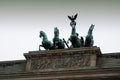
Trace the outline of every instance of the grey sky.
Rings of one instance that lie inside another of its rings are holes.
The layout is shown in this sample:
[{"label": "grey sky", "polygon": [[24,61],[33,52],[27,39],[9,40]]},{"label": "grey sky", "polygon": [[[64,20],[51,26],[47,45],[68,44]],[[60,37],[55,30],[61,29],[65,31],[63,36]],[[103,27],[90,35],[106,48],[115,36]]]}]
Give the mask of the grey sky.
[{"label": "grey sky", "polygon": [[52,40],[54,33],[53,34],[54,27],[58,27],[60,31],[60,38],[65,38],[67,41],[67,39],[70,35],[71,31],[71,27],[69,25],[70,21],[67,17],[67,15],[70,15],[78,13],[78,17],[76,21],[77,22],[76,29],[80,36],[86,36],[88,29],[91,24],[95,24],[95,27],[93,33],[95,42],[94,45],[100,47],[102,52],[104,53],[115,52],[119,52],[120,50],[119,49],[120,45],[119,44],[120,38],[119,33],[120,35],[120,0],[0,0],[0,52],[1,56],[0,57],[0,61],[5,60],[25,59],[24,58],[23,53],[30,51],[38,50],[38,47],[40,43],[41,45],[41,40],[39,37],[39,31],[42,30],[46,32],[48,36],[49,40]]}]

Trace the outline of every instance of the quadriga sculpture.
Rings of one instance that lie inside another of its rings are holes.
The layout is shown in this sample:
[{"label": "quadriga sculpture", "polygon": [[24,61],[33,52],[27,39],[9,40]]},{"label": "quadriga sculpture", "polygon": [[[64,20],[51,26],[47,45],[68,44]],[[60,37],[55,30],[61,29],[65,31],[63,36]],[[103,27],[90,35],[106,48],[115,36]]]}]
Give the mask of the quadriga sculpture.
[{"label": "quadriga sculpture", "polygon": [[54,48],[57,49],[64,49],[65,47],[63,40],[62,41],[59,37],[59,30],[56,26],[54,29],[54,36],[53,40]]},{"label": "quadriga sculpture", "polygon": [[40,51],[40,47],[44,47],[47,51],[48,50],[54,49],[54,48],[53,44],[49,41],[45,32],[44,31],[40,31],[40,33],[39,37],[42,38],[42,45],[39,45],[39,49]]},{"label": "quadriga sculpture", "polygon": [[[43,38],[42,43],[43,44],[39,46],[39,51],[40,49],[40,47],[44,47],[46,50],[59,49],[64,49],[65,47],[64,42],[68,48],[73,48],[86,47],[92,47],[94,43],[92,32],[94,28],[94,26],[92,23],[89,29],[86,37],[85,38],[85,42],[84,39],[82,36],[79,38],[79,34],[77,33],[76,32],[76,21],[75,21],[77,17],[77,13],[76,15],[72,16],[74,15],[70,16],[67,17],[71,20],[70,25],[72,28],[71,34],[70,37],[66,43],[66,41],[63,37],[63,40],[59,38],[59,30],[56,26],[54,29],[54,34],[53,43],[52,43],[47,39],[47,35],[44,33],[46,32],[40,31],[40,38]],[[71,46],[69,47],[68,42],[69,44],[69,40],[71,42]]]},{"label": "quadriga sculpture", "polygon": [[92,47],[94,43],[92,32],[94,28],[95,25],[91,24],[90,29],[89,27],[88,33],[86,37],[85,43],[85,47]]}]

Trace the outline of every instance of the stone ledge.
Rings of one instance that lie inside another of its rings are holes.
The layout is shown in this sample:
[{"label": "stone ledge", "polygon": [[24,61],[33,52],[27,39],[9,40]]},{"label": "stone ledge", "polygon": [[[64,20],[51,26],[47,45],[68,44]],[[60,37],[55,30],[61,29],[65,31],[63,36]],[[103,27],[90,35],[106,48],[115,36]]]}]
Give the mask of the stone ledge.
[{"label": "stone ledge", "polygon": [[14,80],[12,79],[17,80],[17,79],[20,80],[35,80],[50,79],[68,79],[70,78],[75,79],[79,78],[80,79],[90,79],[94,78],[92,79],[98,78],[96,79],[101,78],[107,78],[118,77],[116,78],[120,79],[120,68],[97,68],[95,69],[90,69],[80,70],[76,70],[60,71],[52,71],[48,72],[50,71],[46,72],[30,72],[20,73],[16,73],[12,74],[14,73],[8,74],[0,74],[0,79],[5,80]]},{"label": "stone ledge", "polygon": [[10,66],[11,65],[24,63],[27,61],[25,60],[15,60],[11,61],[0,61],[0,66],[8,66],[6,65]]},{"label": "stone ledge", "polygon": [[101,52],[99,47],[93,46],[95,47],[88,47],[74,48],[64,49],[50,50],[36,51],[29,51],[29,53],[24,53],[24,55],[27,60],[37,58],[46,57],[49,56],[47,57],[52,56],[59,56],[64,55],[77,54],[77,53],[80,54],[88,53],[89,54],[94,54],[101,55]]},{"label": "stone ledge", "polygon": [[102,57],[109,58],[113,58],[120,59],[120,52],[116,52],[118,53],[104,53],[100,56]]}]

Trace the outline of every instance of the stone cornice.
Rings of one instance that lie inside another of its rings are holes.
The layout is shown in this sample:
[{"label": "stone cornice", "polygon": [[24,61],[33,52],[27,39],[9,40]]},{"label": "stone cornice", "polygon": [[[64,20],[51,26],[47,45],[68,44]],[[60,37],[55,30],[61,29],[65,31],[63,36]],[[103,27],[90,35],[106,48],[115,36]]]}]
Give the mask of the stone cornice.
[{"label": "stone cornice", "polygon": [[8,66],[17,64],[26,63],[26,60],[16,60],[12,61],[2,61],[0,62],[0,66]]},{"label": "stone cornice", "polygon": [[47,79],[64,79],[75,78],[73,79],[78,78],[80,79],[85,78],[83,79],[92,78],[90,79],[95,78],[103,78],[112,77],[116,77],[120,78],[120,68],[96,68],[94,69],[90,69],[76,70],[57,71],[43,72],[30,72],[18,73],[4,74],[0,74],[0,79],[5,80],[3,79],[7,80],[6,78],[7,76],[8,80],[16,79],[20,78],[19,79],[23,80],[27,80],[32,79],[32,80]]},{"label": "stone cornice", "polygon": [[28,53],[24,53],[24,55],[27,60],[32,59],[36,58],[34,59],[38,58],[45,57],[49,56],[47,57],[52,56],[60,56],[67,55],[78,54],[82,54],[86,53],[91,54],[95,54],[100,55],[101,53],[100,48],[95,46],[96,47],[86,47],[76,48],[64,49],[52,50],[46,51],[48,50],[38,51],[31,51]]}]

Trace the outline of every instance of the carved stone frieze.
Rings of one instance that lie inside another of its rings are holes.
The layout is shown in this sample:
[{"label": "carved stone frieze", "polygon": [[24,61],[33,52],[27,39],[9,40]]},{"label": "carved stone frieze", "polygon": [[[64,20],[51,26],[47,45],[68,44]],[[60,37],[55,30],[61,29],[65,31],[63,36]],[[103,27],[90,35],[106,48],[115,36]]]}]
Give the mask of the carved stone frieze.
[{"label": "carved stone frieze", "polygon": [[45,58],[44,57],[38,60],[39,59],[32,60],[31,62],[31,66],[30,70],[36,70],[51,69],[65,68],[80,67],[90,66],[90,55],[87,55],[79,54],[77,55],[72,55],[68,57],[69,56],[61,56],[57,57]]},{"label": "carved stone frieze", "polygon": [[58,50],[42,51],[37,51],[26,53],[23,55],[26,57],[27,61],[26,70],[29,71],[45,71],[54,70],[52,71],[57,70],[64,70],[79,69],[88,68],[95,67],[96,65],[96,59],[97,55],[100,55],[101,53],[100,49],[97,47],[91,47],[89,48],[78,48],[68,49]]}]

